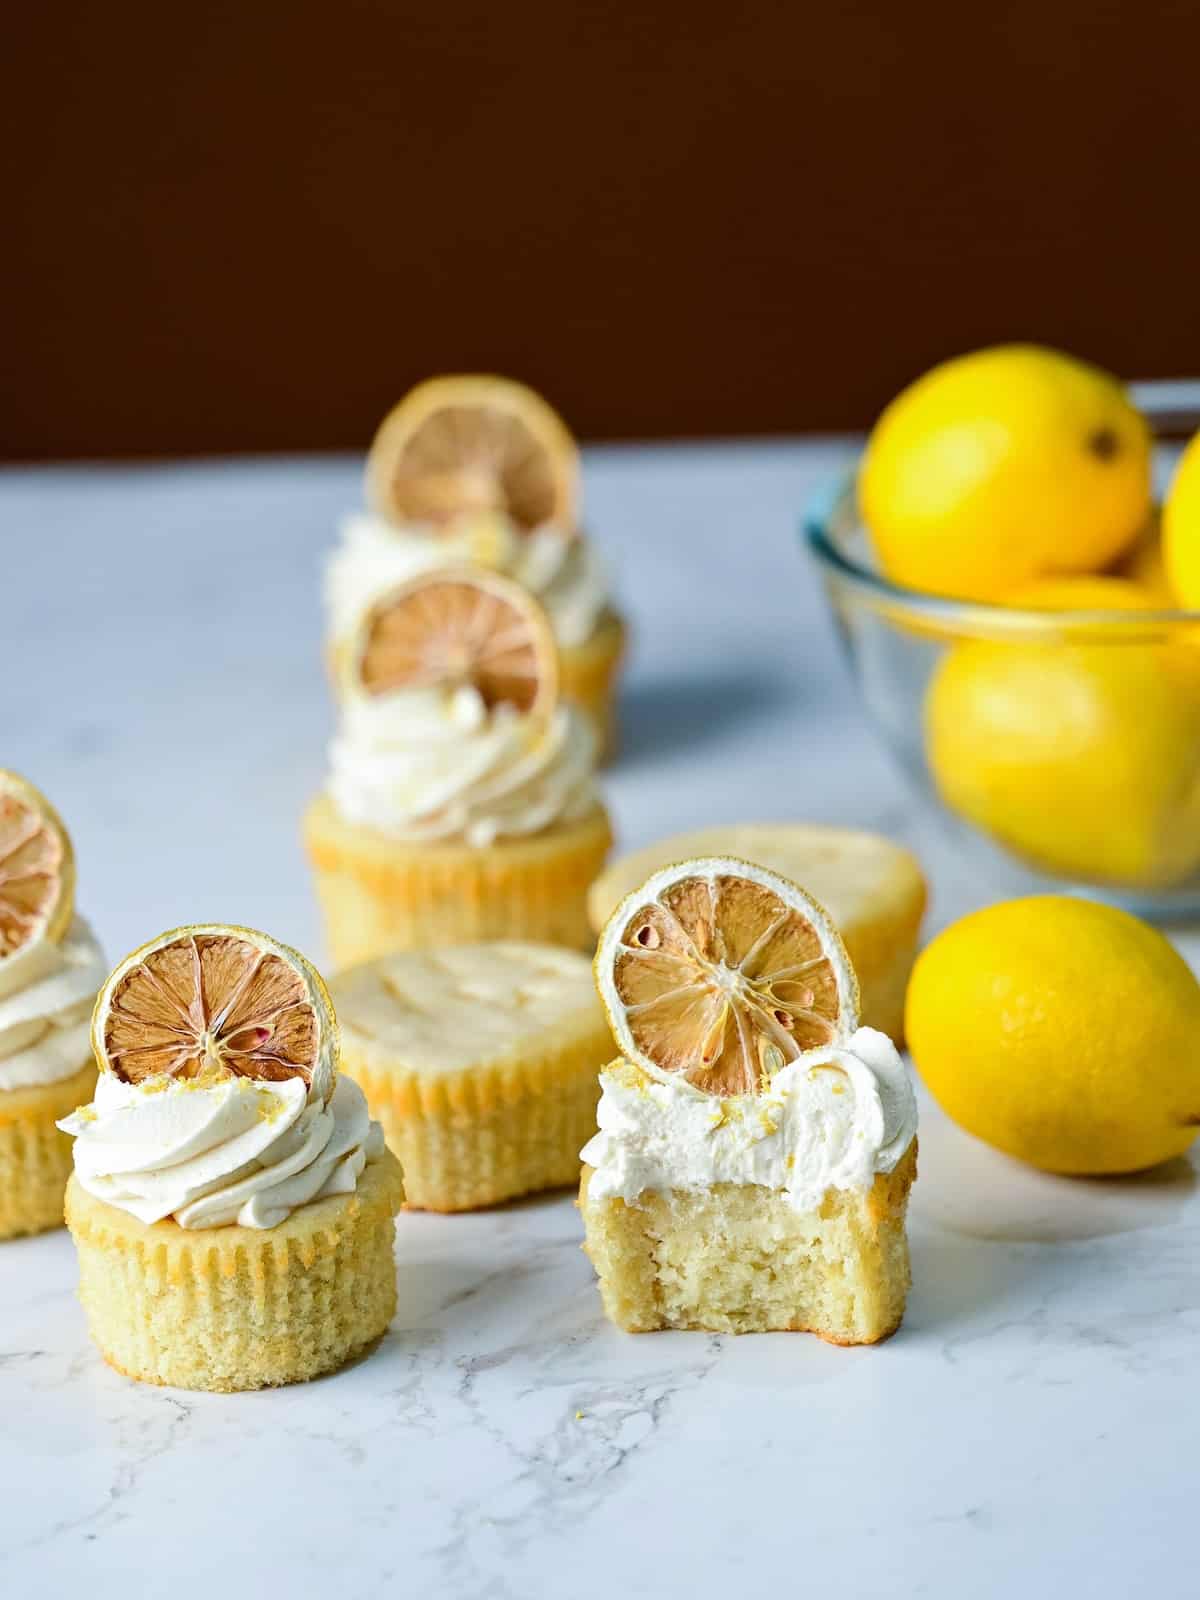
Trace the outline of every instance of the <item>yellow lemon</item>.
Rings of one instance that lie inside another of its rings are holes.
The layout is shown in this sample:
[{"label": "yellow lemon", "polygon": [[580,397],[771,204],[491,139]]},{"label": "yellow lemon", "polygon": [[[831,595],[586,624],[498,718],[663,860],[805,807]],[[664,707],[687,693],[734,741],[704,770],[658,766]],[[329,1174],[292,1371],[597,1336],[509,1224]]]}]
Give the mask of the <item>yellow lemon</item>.
[{"label": "yellow lemon", "polygon": [[[1056,628],[1053,618],[1050,625],[1065,642],[1078,644],[1102,639],[1126,650],[1151,643],[1166,646],[1156,657],[1175,679],[1190,686],[1191,692],[1200,694],[1200,663],[1196,646],[1200,646],[1200,628],[1186,620],[1157,620],[1158,613],[1178,610],[1177,601],[1165,598],[1150,569],[1152,557],[1146,556],[1139,578],[1109,574],[1042,579],[1013,593],[1006,602],[1006,608],[1064,613]],[[1140,626],[1135,618],[1069,617],[1068,613],[1155,613]]]},{"label": "yellow lemon", "polygon": [[1157,609],[1177,609],[1180,603],[1168,577],[1163,540],[1161,514],[1156,507],[1144,531],[1113,569],[1114,574],[1138,585]]},{"label": "yellow lemon", "polygon": [[[1005,596],[994,618],[996,635],[1005,637],[1003,609],[1079,612],[1104,612],[1153,611],[1157,604],[1145,586],[1130,579],[1109,574],[1039,579]],[[925,637],[950,641],[964,638],[962,622],[927,622],[912,625],[893,609],[887,612],[896,628]],[[1086,625],[1088,637],[1107,636],[1112,627],[1097,623]],[[1072,634],[1078,635],[1081,627],[1072,627]],[[971,625],[978,631],[979,623],[974,620]]]},{"label": "yellow lemon", "polygon": [[[926,751],[931,773],[944,804],[1024,861],[1055,876],[1139,887],[1166,887],[1181,881],[1200,865],[1200,689],[1193,652],[1152,643],[1118,642],[1113,629],[1097,623],[1078,644],[1061,635],[1042,640],[978,640],[961,643],[945,654],[930,683],[925,702]],[[1024,593],[1023,604],[1072,609],[1136,610],[1149,604],[1135,586],[1110,577],[1048,583]]]},{"label": "yellow lemon", "polygon": [[1154,599],[1145,586],[1126,576],[1094,575],[1044,578],[1015,590],[1004,602],[1013,608],[1045,611],[1082,612],[1129,612],[1155,610]]},{"label": "yellow lemon", "polygon": [[916,964],[907,999],[907,1037],[921,1076],[946,1113],[971,1133],[1006,1153],[1049,1171],[1077,1175],[1137,1171],[1185,1152],[1200,1127],[1200,985],[1165,937],[1125,912],[1071,897],[1041,896],[994,905],[953,924],[928,946]]},{"label": "yellow lemon", "polygon": [[973,600],[996,600],[1032,579],[1048,574],[1099,571],[1117,558],[1145,525],[1150,509],[1150,432],[1114,377],[1058,352],[1026,344],[987,349],[947,362],[906,388],[884,411],[870,438],[858,481],[861,508],[884,572],[900,583],[934,593]]},{"label": "yellow lemon", "polygon": [[1163,511],[1163,550],[1168,580],[1180,603],[1188,609],[1200,609],[1200,434],[1196,434],[1184,453],[1173,478]]}]

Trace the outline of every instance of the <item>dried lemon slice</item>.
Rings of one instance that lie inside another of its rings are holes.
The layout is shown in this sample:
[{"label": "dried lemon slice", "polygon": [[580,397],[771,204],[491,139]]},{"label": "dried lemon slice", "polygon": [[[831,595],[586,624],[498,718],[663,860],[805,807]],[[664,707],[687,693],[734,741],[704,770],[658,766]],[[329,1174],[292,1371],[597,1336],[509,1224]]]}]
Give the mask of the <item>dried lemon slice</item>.
[{"label": "dried lemon slice", "polygon": [[442,570],[415,578],[377,601],[359,623],[352,653],[352,686],[372,698],[403,689],[444,689],[474,687],[488,708],[507,702],[523,712],[549,713],[557,699],[557,652],[550,624],[537,602],[519,584],[487,572]]},{"label": "dried lemon slice", "polygon": [[622,901],[603,930],[595,962],[598,987],[620,1052],[659,1079],[682,1079],[700,1091],[717,1095],[760,1093],[777,1070],[809,1052],[841,1047],[857,1026],[858,988],[844,946],[827,913],[795,884],[765,869],[730,857],[708,857],[662,868]]},{"label": "dried lemon slice", "polygon": [[333,1007],[322,978],[302,955],[257,930],[214,924],[189,926],[163,934],[132,953],[117,966],[99,994],[92,1022],[92,1045],[100,1066],[122,1081],[135,1084],[159,1076],[186,1079],[233,1076],[276,1082],[301,1077],[319,1099],[327,1099],[334,1086],[337,1064],[337,1035]]},{"label": "dried lemon slice", "polygon": [[34,786],[14,773],[0,768],[0,994],[8,991],[41,944],[58,944],[69,928],[74,912],[75,864],[72,844],[58,813]]},{"label": "dried lemon slice", "polygon": [[503,513],[523,532],[550,521],[569,533],[576,525],[579,469],[577,444],[557,413],[535,392],[512,380],[490,376],[457,376],[432,379],[413,388],[383,421],[370,448],[367,465],[367,499],[373,510],[392,522],[418,522],[441,529],[471,518]]}]

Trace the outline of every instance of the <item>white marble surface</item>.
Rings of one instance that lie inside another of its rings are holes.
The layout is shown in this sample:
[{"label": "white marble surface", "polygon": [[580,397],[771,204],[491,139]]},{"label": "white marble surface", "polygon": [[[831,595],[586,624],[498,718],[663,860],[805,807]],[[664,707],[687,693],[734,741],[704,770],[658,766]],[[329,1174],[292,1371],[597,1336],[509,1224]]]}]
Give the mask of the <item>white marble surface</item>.
[{"label": "white marble surface", "polygon": [[[916,1281],[902,1332],[879,1350],[836,1350],[804,1337],[622,1336],[603,1323],[570,1197],[557,1196],[474,1217],[401,1216],[397,1249],[402,1308],[382,1347],[352,1370],[303,1389],[225,1399],[142,1388],[106,1370],[86,1341],[66,1234],[0,1246],[0,1595],[206,1597],[410,1594],[484,1599],[796,1593],[984,1599],[1195,1591],[1194,1383],[1200,1368],[1200,1203],[1189,1163],[1123,1184],[1074,1184],[1029,1174],[968,1140],[927,1109],[911,1226]],[[67,813],[79,852],[82,903],[115,955],[171,924],[209,918],[257,923],[310,950],[320,944],[296,823],[320,776],[329,718],[318,653],[317,568],[337,514],[357,489],[352,462],[292,462],[144,470],[0,473],[0,564],[6,587],[0,762],[29,772]],[[590,520],[612,555],[638,638],[626,694],[626,756],[606,783],[624,843],[707,821],[787,814],[875,826],[917,842],[933,876],[937,923],[990,895],[946,854],[862,725],[811,575],[793,545],[797,508],[850,451],[837,445],[593,452],[589,460]]]}]

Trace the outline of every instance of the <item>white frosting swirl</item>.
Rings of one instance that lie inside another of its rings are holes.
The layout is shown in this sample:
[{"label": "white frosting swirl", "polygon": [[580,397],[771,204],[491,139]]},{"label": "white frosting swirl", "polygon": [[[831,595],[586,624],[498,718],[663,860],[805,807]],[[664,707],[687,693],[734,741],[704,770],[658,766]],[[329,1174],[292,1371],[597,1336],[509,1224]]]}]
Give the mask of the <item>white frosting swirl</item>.
[{"label": "white frosting swirl", "polygon": [[299,1206],[333,1195],[353,1193],[366,1163],[381,1156],[385,1147],[380,1125],[370,1119],[363,1092],[348,1077],[340,1076],[329,1103],[311,1099],[300,1077],[273,1083],[230,1076],[214,1082],[157,1077],[134,1086],[101,1072],[94,1101],[57,1124],[75,1139],[75,1173],[87,1192],[148,1224],[172,1217],[183,1228],[201,1229],[233,1224],[263,1230],[279,1225]]},{"label": "white frosting swirl", "polygon": [[325,597],[333,638],[348,637],[364,611],[385,592],[424,572],[448,566],[483,565],[513,578],[536,596],[546,611],[559,644],[572,647],[589,641],[611,597],[606,568],[589,540],[548,523],[524,533],[503,517],[490,516],[483,522],[465,523],[461,531],[439,532],[422,524],[394,525],[371,513],[356,513],[343,518],[338,545],[328,560],[325,578]]},{"label": "white frosting swirl", "polygon": [[373,698],[355,695],[344,704],[341,731],[331,743],[329,793],[342,817],[415,843],[454,838],[482,848],[501,837],[536,834],[555,824],[579,820],[597,804],[593,775],[597,741],[590,723],[566,704],[557,708],[547,725],[504,704],[489,710],[476,690],[467,685],[456,690],[405,690]]},{"label": "white frosting swirl", "polygon": [[779,1071],[763,1096],[711,1097],[676,1082],[661,1082],[623,1061],[601,1073],[602,1095],[598,1110],[599,1131],[584,1148],[580,1158],[595,1169],[588,1196],[599,1199],[618,1195],[631,1205],[646,1190],[698,1189],[720,1183],[757,1185],[783,1192],[798,1212],[816,1208],[826,1191],[868,1188],[877,1174],[893,1171],[916,1133],[917,1105],[907,1070],[892,1042],[876,1029],[860,1028],[844,1048],[824,1053],[811,1052]]},{"label": "white frosting swirl", "polygon": [[78,1073],[91,1060],[90,1019],[98,990],[109,972],[101,947],[87,922],[76,916],[60,945],[46,941],[27,950],[21,987],[0,997],[0,1092],[58,1082]]}]

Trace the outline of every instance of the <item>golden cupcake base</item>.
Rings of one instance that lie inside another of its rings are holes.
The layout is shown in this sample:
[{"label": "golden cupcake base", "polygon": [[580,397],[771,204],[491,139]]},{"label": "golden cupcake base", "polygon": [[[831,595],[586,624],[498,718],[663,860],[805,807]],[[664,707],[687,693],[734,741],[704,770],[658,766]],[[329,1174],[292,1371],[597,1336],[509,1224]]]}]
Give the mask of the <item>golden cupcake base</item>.
[{"label": "golden cupcake base", "polygon": [[429,1086],[415,1115],[397,1110],[405,1095],[393,1085],[390,1091],[347,1064],[346,1071],[361,1083],[374,1116],[381,1122],[390,1146],[399,1151],[405,1174],[408,1207],[439,1212],[456,1212],[489,1206],[534,1192],[575,1185],[579,1170],[579,1151],[594,1132],[599,1091],[596,1058],[591,1058],[583,1070],[566,1061],[541,1064],[549,1070],[541,1083],[533,1071],[523,1072],[502,1085],[467,1080],[455,1086]]},{"label": "golden cupcake base", "polygon": [[460,843],[405,844],[382,832],[343,820],[326,794],[309,806],[304,828],[333,967],[345,967],[395,951],[504,939],[551,943],[584,951],[593,943],[586,910],[587,888],[602,866],[613,839],[607,814],[599,805],[581,821],[561,825],[529,838],[502,839],[480,849]]},{"label": "golden cupcake base", "polygon": [[78,1251],[81,1298],[93,1337],[108,1364],[143,1382],[222,1393],[301,1382],[334,1370],[365,1350],[384,1333],[395,1311],[394,1216],[404,1199],[401,1169],[391,1152],[366,1167],[354,1194],[337,1196],[299,1207],[286,1221],[269,1231],[230,1227],[187,1231],[170,1220],[147,1225],[88,1194],[73,1176],[66,1192],[66,1219]]},{"label": "golden cupcake base", "polygon": [[590,1166],[583,1169],[579,1203],[585,1227],[585,1249],[597,1271],[605,1312],[616,1325],[629,1332],[681,1329],[727,1332],[804,1331],[841,1345],[876,1343],[894,1333],[903,1316],[911,1276],[905,1223],[908,1195],[916,1175],[916,1141],[892,1174],[877,1176],[870,1190],[827,1192],[817,1211],[795,1212],[782,1192],[755,1185],[717,1184],[704,1189],[645,1194],[630,1206],[619,1197],[589,1200]]},{"label": "golden cupcake base", "polygon": [[[343,1069],[360,1085],[389,1145],[401,1157],[408,1207],[446,1212],[484,1207],[532,1192],[577,1183],[580,1150],[595,1131],[600,1067],[611,1057],[612,1041],[605,1017],[595,999],[585,958],[542,947],[507,944],[418,955],[400,955],[350,971],[333,985],[342,1024]],[[477,980],[462,976],[477,962]]]},{"label": "golden cupcake base", "polygon": [[619,740],[617,717],[617,680],[627,643],[627,629],[622,619],[612,612],[605,612],[589,640],[578,646],[559,646],[560,692],[563,699],[574,703],[588,716],[596,730],[601,761],[608,762],[616,756]]},{"label": "golden cupcake base", "polygon": [[61,1226],[64,1220],[64,1193],[73,1169],[73,1140],[55,1127],[56,1122],[92,1099],[98,1073],[91,1060],[72,1077],[48,1084],[0,1091],[0,1241]]}]

